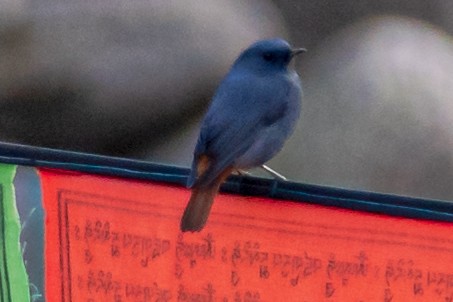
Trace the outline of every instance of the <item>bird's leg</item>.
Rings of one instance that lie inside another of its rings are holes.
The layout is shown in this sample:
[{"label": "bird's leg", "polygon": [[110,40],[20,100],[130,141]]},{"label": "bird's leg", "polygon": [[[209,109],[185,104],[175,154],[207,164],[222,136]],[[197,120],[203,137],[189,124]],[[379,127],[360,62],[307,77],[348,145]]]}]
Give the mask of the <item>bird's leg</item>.
[{"label": "bird's leg", "polygon": [[251,174],[250,172],[240,169],[236,169],[235,172],[240,176],[250,176]]},{"label": "bird's leg", "polygon": [[282,175],[274,170],[263,164],[262,166],[261,164],[261,168],[267,172],[269,174],[275,178],[275,179],[283,181],[287,181],[287,178]]}]

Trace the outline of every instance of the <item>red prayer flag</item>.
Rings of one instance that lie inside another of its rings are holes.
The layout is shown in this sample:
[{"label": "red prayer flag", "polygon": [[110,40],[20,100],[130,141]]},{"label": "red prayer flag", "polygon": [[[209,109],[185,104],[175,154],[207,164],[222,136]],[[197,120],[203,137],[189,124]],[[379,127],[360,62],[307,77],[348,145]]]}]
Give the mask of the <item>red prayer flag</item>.
[{"label": "red prayer flag", "polygon": [[453,250],[452,223],[403,218],[284,200],[221,193],[216,199],[206,227],[201,233],[180,233],[179,220],[190,194],[189,190],[183,187],[161,182],[126,179],[57,170],[40,169],[46,215],[45,230],[45,249],[46,301],[113,301],[117,302],[142,301],[381,301],[453,301]]}]

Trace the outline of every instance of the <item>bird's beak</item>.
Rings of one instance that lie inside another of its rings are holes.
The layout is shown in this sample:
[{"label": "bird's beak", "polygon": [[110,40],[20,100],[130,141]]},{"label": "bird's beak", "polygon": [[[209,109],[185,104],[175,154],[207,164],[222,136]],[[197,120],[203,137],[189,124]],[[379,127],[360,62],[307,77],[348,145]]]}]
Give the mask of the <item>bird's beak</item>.
[{"label": "bird's beak", "polygon": [[291,52],[291,57],[293,57],[299,54],[303,53],[307,51],[305,48],[294,48],[296,49],[292,49]]}]

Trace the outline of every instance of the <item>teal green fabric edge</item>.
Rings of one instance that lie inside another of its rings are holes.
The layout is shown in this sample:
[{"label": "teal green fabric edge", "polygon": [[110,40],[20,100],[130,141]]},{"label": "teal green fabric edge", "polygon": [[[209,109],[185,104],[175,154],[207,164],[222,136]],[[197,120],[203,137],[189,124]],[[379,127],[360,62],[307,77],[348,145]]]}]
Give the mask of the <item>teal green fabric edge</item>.
[{"label": "teal green fabric edge", "polygon": [[0,207],[0,244],[1,248],[0,253],[0,296],[3,302],[26,302],[30,301],[28,278],[22,256],[20,244],[20,238],[21,226],[15,200],[15,194],[13,182],[16,171],[16,165],[0,164],[0,196],[1,200]]}]

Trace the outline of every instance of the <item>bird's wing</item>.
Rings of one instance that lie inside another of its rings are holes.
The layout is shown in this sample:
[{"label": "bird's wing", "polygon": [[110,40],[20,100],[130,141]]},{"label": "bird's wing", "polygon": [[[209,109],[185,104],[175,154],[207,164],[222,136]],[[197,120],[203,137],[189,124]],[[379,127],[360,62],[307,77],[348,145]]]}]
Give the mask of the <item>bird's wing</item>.
[{"label": "bird's wing", "polygon": [[194,153],[194,160],[192,166],[192,172],[188,182],[189,187],[196,185],[204,186],[208,185],[218,177],[224,170],[233,166],[235,160],[247,151],[259,136],[262,131],[276,122],[285,115],[288,108],[287,98],[292,86],[286,81],[266,81],[261,78],[239,78],[228,78],[221,84],[203,121],[200,133]]}]

